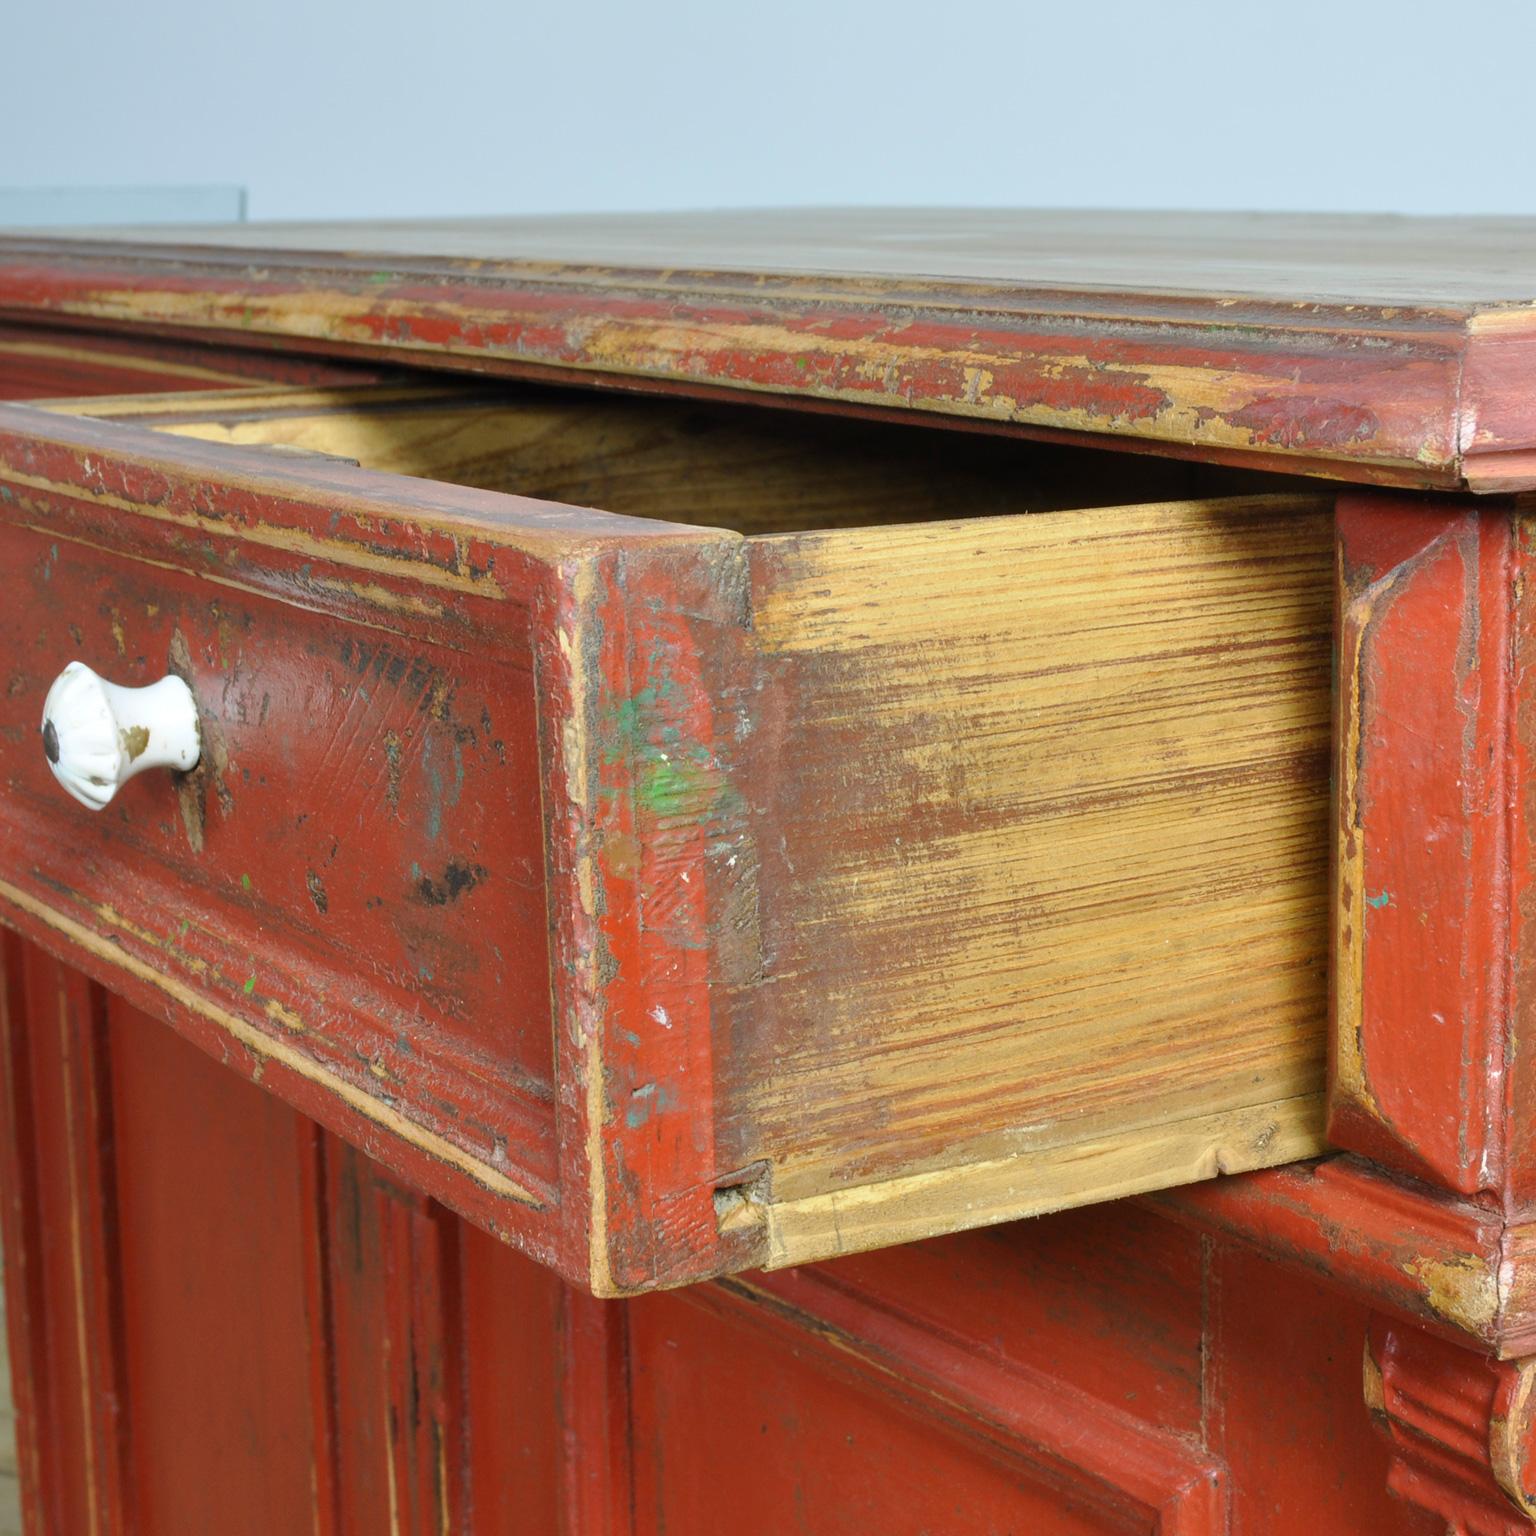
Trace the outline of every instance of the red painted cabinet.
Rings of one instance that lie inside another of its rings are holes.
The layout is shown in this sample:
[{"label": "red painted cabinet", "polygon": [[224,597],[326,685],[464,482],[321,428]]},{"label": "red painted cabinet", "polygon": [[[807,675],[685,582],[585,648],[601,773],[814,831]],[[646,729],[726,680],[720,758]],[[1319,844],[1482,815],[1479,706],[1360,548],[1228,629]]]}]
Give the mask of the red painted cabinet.
[{"label": "red painted cabinet", "polygon": [[[1413,231],[1350,221],[1214,226],[1202,221],[848,215],[846,222],[572,223],[0,239],[0,636],[7,656],[0,722],[0,1212],[26,1517],[37,1534],[715,1533],[1515,1534],[1536,1516],[1536,1285],[1529,1211],[1527,515],[1536,430],[1517,387],[1535,369],[1514,290],[1536,266],[1536,231],[1464,223],[1426,278]],[[37,731],[51,679],[74,658],[125,684],[180,676],[198,713],[198,767],[142,776],[97,814],[63,796]]]},{"label": "red painted cabinet", "polygon": [[1438,1527],[1389,1494],[1389,1448],[1361,1402],[1361,1358],[1370,1312],[1317,1279],[1150,1210],[1118,1204],[791,1271],[713,1282],[629,1301],[596,1301],[427,1199],[148,1017],[14,940],[7,949],[7,1061],[17,1133],[7,1143],[10,1279],[24,1470],[35,1529],[48,1531],[597,1532],[813,1530],[817,1532],[1430,1531]]}]

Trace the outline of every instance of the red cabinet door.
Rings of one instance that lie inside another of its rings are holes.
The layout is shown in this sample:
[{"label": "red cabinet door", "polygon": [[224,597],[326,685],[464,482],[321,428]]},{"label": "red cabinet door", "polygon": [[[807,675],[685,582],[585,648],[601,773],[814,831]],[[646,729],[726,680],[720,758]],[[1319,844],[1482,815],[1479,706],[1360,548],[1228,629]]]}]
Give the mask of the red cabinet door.
[{"label": "red cabinet door", "polygon": [[1360,1403],[1363,1308],[1234,1244],[1217,1243],[1134,1204],[1111,1205],[802,1269],[706,1283],[632,1301],[596,1301],[445,1210],[146,1015],[14,936],[4,939],[4,1245],[23,1479],[32,1532],[170,1536],[475,1532],[475,1536],[778,1536],[1162,1533],[1423,1533],[1437,1528],[1387,1492],[1388,1452]]}]

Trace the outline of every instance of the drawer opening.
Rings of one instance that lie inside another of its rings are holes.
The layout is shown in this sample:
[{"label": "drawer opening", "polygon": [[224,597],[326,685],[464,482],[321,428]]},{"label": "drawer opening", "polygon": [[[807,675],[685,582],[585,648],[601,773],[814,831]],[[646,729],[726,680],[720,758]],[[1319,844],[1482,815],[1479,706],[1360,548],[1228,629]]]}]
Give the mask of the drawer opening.
[{"label": "drawer opening", "polygon": [[946,520],[1270,491],[1306,483],[1262,472],[987,435],[790,412],[764,407],[573,389],[431,381],[312,389],[277,387],[31,402],[57,412],[120,421],[200,440],[336,457],[373,470],[666,521],[718,527],[749,535]]}]

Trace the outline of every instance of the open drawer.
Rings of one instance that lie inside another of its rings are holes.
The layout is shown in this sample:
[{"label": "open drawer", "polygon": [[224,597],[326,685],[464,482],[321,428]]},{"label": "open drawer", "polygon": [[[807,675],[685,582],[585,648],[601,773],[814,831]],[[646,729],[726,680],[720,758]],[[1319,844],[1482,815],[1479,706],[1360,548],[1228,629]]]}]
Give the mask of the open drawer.
[{"label": "open drawer", "polygon": [[[1306,492],[1172,497],[1202,471],[967,437],[609,396],[405,384],[319,391],[283,387],[0,407],[0,636],[9,668],[0,723],[0,914],[435,1195],[603,1295],[643,1290],[755,1265],[783,1265],[1305,1156],[1321,1150],[1331,541],[1328,499]],[[121,685],[180,675],[196,698],[203,754],[194,772],[138,777],[97,815],[71,802],[52,780],[37,734],[49,684],[76,658]],[[1132,474],[1141,504],[1103,506]]]}]

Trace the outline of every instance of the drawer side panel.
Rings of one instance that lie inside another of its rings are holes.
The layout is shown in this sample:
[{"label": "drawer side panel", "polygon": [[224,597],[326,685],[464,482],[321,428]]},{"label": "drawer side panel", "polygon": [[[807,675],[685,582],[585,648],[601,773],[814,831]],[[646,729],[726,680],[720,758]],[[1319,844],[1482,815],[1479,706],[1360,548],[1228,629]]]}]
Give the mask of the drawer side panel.
[{"label": "drawer side panel", "polygon": [[754,545],[754,621],[773,685],[754,797],[777,835],[760,836],[764,975],[742,1006],[752,1023],[734,1033],[727,1160],[771,1162],[778,1263],[1301,1156],[1317,1149],[1324,1052],[1331,558],[1328,503],[1292,497],[1162,505],[761,540]]}]

